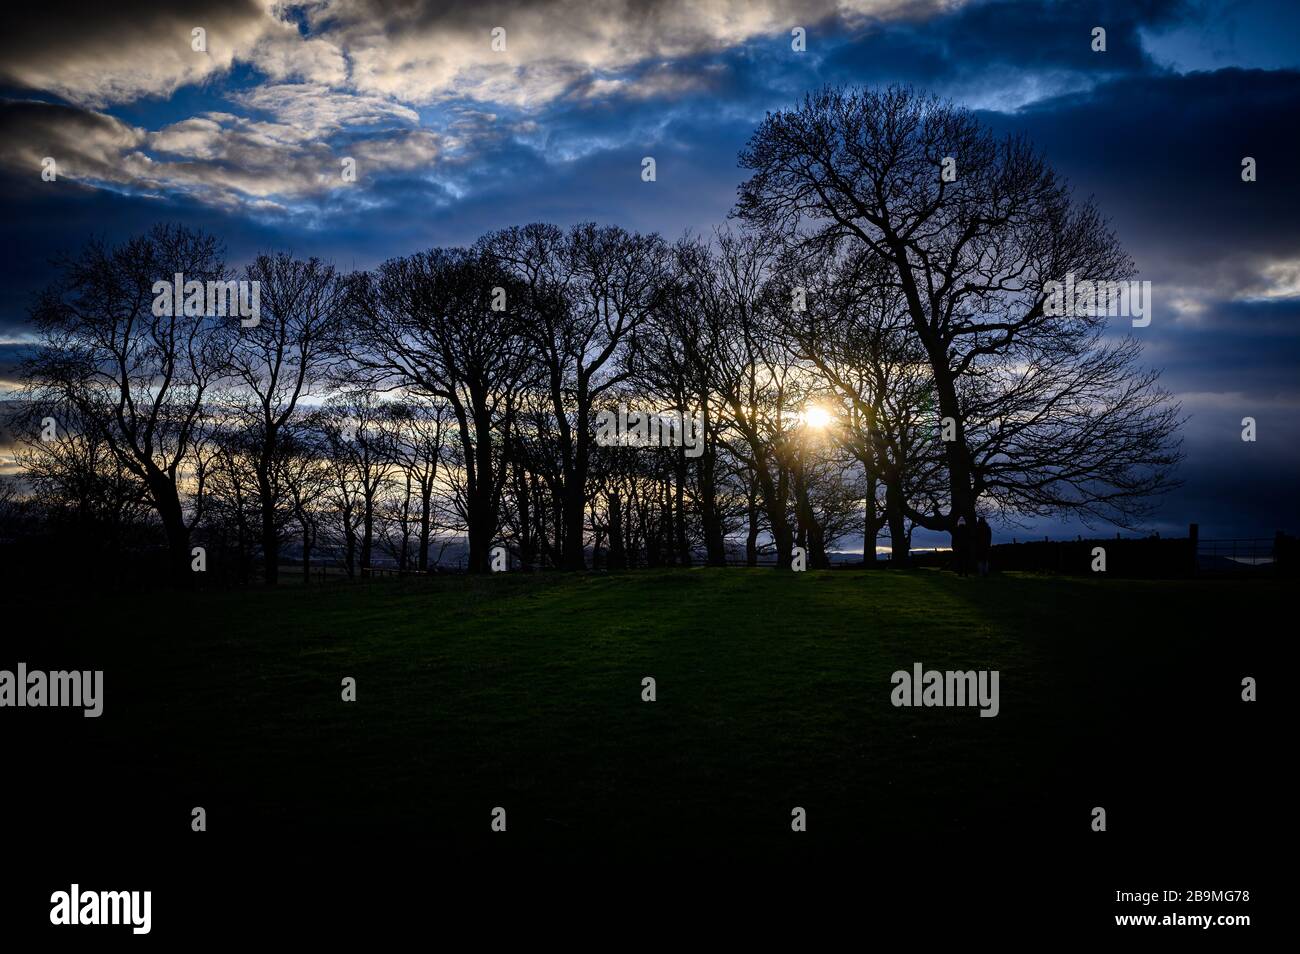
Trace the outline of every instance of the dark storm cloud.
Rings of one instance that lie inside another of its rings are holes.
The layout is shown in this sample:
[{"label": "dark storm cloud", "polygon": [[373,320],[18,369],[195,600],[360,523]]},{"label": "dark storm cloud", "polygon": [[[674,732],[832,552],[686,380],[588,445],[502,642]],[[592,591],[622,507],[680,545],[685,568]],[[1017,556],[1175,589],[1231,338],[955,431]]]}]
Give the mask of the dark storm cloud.
[{"label": "dark storm cloud", "polygon": [[[1300,348],[1300,194],[1287,171],[1300,143],[1295,124],[1278,119],[1300,113],[1300,72],[1232,70],[1116,80],[1087,93],[1049,100],[1011,115],[987,113],[984,118],[1000,129],[1025,133],[1084,196],[1093,196],[1138,264],[1141,278],[1151,281],[1155,313],[1150,327],[1133,331],[1145,345],[1147,360],[1165,370],[1165,384],[1180,394],[1197,394],[1191,430],[1216,405],[1272,401],[1281,393],[1296,395]],[[1242,182],[1241,161],[1245,155],[1258,160],[1259,181]],[[1300,439],[1300,424],[1285,416],[1277,424],[1291,439]]]},{"label": "dark storm cloud", "polygon": [[[1196,7],[1179,0],[1155,0],[1151,2],[1051,3],[1014,0],[969,5],[922,23],[904,21],[884,24],[832,50],[821,69],[830,82],[909,82],[968,102],[1005,100],[1017,104],[1059,91],[1090,86],[1111,76],[1158,73],[1162,69],[1143,48],[1141,30],[1160,29],[1191,17]],[[1096,26],[1106,30],[1106,52],[1092,50],[1092,31]]]},{"label": "dark storm cloud", "polygon": [[[1122,79],[1107,83],[1088,93],[1050,99],[1010,115],[988,114],[983,118],[1002,129],[1023,131],[1083,193],[1095,193],[1127,242],[1144,248],[1143,270],[1159,268],[1166,279],[1189,283],[1210,282],[1225,292],[1249,291],[1257,282],[1257,269],[1268,260],[1300,257],[1300,231],[1295,225],[1300,209],[1300,190],[1296,189],[1288,167],[1300,146],[1300,130],[1290,118],[1300,113],[1300,72],[1227,69],[1214,72]],[[1242,158],[1255,157],[1259,170],[1258,182],[1242,182]]]},{"label": "dark storm cloud", "polygon": [[[1150,327],[1131,331],[1144,344],[1144,361],[1163,371],[1163,383],[1180,398],[1188,418],[1183,430],[1187,459],[1180,474],[1186,484],[1168,496],[1152,526],[1172,533],[1190,522],[1202,523],[1202,536],[1269,535],[1277,528],[1300,529],[1300,508],[1293,487],[1300,482],[1300,303],[1300,196],[1287,171],[1300,143],[1296,125],[1283,118],[1300,114],[1300,72],[1227,69],[1214,72],[1121,77],[1082,93],[1048,99],[1011,114],[987,113],[982,117],[1000,130],[1025,133],[1084,196],[1093,196],[1137,262],[1141,278],[1153,281],[1154,317]],[[1247,155],[1258,160],[1258,182],[1242,182],[1240,161]],[[1242,419],[1257,421],[1257,441],[1242,441]]]},{"label": "dark storm cloud", "polygon": [[4,389],[8,383],[16,380],[19,367],[21,363],[29,353],[30,346],[25,344],[0,341],[0,392]]}]

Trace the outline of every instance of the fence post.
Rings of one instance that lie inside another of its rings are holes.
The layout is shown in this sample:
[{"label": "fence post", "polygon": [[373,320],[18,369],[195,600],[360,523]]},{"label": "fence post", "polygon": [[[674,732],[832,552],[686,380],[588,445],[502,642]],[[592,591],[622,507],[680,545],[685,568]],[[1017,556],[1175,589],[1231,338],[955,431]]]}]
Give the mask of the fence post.
[{"label": "fence post", "polygon": [[1199,525],[1192,522],[1189,527],[1190,563],[1190,574],[1196,574],[1198,567],[1198,562],[1197,558],[1199,541]]}]

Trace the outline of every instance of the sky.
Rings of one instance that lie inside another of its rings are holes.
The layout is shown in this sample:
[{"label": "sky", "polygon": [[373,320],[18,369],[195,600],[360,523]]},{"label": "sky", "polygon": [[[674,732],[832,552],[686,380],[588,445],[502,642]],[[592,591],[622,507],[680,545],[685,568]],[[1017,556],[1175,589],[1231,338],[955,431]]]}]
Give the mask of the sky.
[{"label": "sky", "polygon": [[[95,235],[116,241],[161,221],[182,221],[221,236],[233,266],[266,249],[321,256],[350,271],[431,246],[469,243],[487,230],[531,221],[612,223],[673,237],[725,223],[743,177],[736,155],[762,116],[822,86],[907,83],[970,108],[997,131],[1026,134],[1082,198],[1093,196],[1153,289],[1153,321],[1134,333],[1185,410],[1183,484],[1141,529],[1177,536],[1198,521],[1203,539],[1300,532],[1300,194],[1293,165],[1300,154],[1300,5],[1292,2],[1088,2],[848,0],[579,0],[434,2],[416,0],[76,2],[6,11],[0,53],[0,390],[12,386],[15,362],[31,338],[26,316],[32,295],[52,277],[51,259]],[[1066,518],[997,528],[998,539],[1089,532]],[[1255,158],[1258,181],[1242,182],[1241,161]],[[1242,418],[1256,419],[1257,441],[1242,441]],[[642,158],[656,159],[656,181],[641,180]],[[1106,52],[1092,50],[1094,27],[1106,29]],[[41,179],[44,158],[55,159],[57,179]],[[803,52],[791,48],[795,27],[807,34]],[[344,181],[343,160],[352,159],[356,181]]]}]

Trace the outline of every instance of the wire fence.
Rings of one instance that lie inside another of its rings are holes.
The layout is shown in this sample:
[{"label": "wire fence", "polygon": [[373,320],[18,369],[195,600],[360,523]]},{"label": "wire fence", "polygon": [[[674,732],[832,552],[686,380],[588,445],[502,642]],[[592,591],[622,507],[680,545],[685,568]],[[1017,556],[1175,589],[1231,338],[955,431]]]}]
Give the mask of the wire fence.
[{"label": "wire fence", "polygon": [[[1107,550],[1109,574],[1123,576],[1182,576],[1231,574],[1269,576],[1295,571],[1297,564],[1297,538],[1280,532],[1273,537],[1198,538],[1194,525],[1187,537],[1143,537],[1024,541],[992,545],[991,560],[994,570],[1043,570],[1070,574],[1094,572],[1097,547]],[[367,581],[397,577],[429,578],[466,572],[464,557],[432,564],[424,571],[387,564],[349,568],[339,558],[313,561],[307,574],[301,563],[281,563],[279,577],[284,582]],[[828,552],[830,568],[887,567],[892,560],[888,546],[878,546],[873,554]],[[954,558],[950,549],[937,547],[911,547],[906,562],[913,567],[950,567]],[[770,549],[752,559],[743,552],[729,551],[722,565],[729,567],[775,568],[778,561]],[[693,554],[691,561],[660,559],[652,564],[641,557],[629,570],[707,565],[706,556]],[[550,566],[523,566],[513,557],[508,568],[514,572],[546,572]],[[607,568],[605,559],[597,559],[596,568]]]},{"label": "wire fence", "polygon": [[1197,541],[1196,557],[1198,568],[1203,570],[1246,571],[1275,564],[1278,558],[1279,537],[1265,538],[1204,539]]}]

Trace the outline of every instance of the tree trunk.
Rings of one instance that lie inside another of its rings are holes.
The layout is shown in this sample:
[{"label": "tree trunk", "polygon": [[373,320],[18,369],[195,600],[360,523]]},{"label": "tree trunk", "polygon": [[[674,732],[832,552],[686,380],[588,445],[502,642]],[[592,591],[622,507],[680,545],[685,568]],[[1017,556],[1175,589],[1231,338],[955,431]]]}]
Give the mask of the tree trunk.
[{"label": "tree trunk", "polygon": [[355,566],[357,542],[357,536],[351,518],[352,510],[350,506],[344,513],[345,525],[344,531],[345,537],[345,563],[347,576],[351,579],[355,577]]},{"label": "tree trunk", "polygon": [[660,507],[663,516],[662,523],[662,534],[665,565],[676,566],[678,554],[675,544],[675,512],[673,504],[673,491],[670,478],[666,478],[662,485],[662,495]]},{"label": "tree trunk", "polygon": [[171,584],[187,589],[195,583],[189,533],[175,483],[164,473],[155,469],[147,476],[147,486],[163,527],[168,549],[168,565]]},{"label": "tree trunk", "polygon": [[467,430],[463,431],[462,444],[468,461],[472,461],[472,470],[467,479],[467,538],[468,546],[467,571],[474,574],[491,572],[491,549],[496,527],[496,512],[494,506],[494,469],[492,457],[493,433],[491,417],[484,399],[480,396],[474,400],[473,417],[474,439],[471,443]]},{"label": "tree trunk", "polygon": [[370,576],[373,541],[374,517],[374,502],[372,497],[368,495],[364,499],[360,560],[361,573],[364,578]]},{"label": "tree trunk", "polygon": [[876,509],[877,478],[868,471],[866,498],[864,502],[864,521],[863,554],[864,566],[870,566],[876,560],[876,539],[879,525],[877,520]]},{"label": "tree trunk", "polygon": [[421,518],[419,532],[419,551],[417,557],[417,568],[422,574],[428,571],[428,553],[430,542],[432,500],[432,479],[421,486]]},{"label": "tree trunk", "polygon": [[950,502],[948,528],[955,544],[955,529],[960,518],[965,518],[968,536],[975,524],[975,499],[970,458],[964,435],[964,427],[955,385],[955,377],[949,364],[948,345],[932,329],[909,258],[909,251],[903,239],[889,232],[886,237],[908,305],[909,314],[918,339],[926,350],[938,399],[941,418],[951,418],[954,423],[954,440],[945,442],[945,453],[949,478]]},{"label": "tree trunk", "polygon": [[687,516],[684,495],[688,472],[684,447],[679,450],[675,498],[676,522],[676,544],[681,564],[688,567],[692,565],[693,561],[688,538]]},{"label": "tree trunk", "polygon": [[268,500],[269,488],[262,491],[261,524],[261,541],[264,559],[264,583],[268,586],[278,585],[278,556],[279,538],[275,520],[274,506]]},{"label": "tree trunk", "polygon": [[310,556],[313,545],[313,539],[310,529],[309,524],[305,522],[301,522],[303,546],[303,579],[304,583],[310,583]]},{"label": "tree trunk", "polygon": [[561,559],[561,570],[586,570],[584,545],[585,503],[582,493],[585,478],[579,478],[574,472],[566,476],[562,514],[563,520],[563,540],[560,545]]},{"label": "tree trunk", "polygon": [[757,541],[759,533],[759,512],[757,500],[756,479],[752,479],[749,483],[749,493],[747,499],[747,512],[748,524],[746,542],[746,565],[752,567],[757,565]]},{"label": "tree trunk", "polygon": [[609,570],[622,570],[627,568],[627,555],[624,547],[621,502],[619,494],[611,493],[608,498],[609,532],[610,543],[609,550]]},{"label": "tree trunk", "polygon": [[788,477],[783,472],[777,481],[773,481],[767,470],[765,458],[760,457],[756,462],[758,466],[756,470],[764,509],[767,515],[776,550],[776,562],[775,567],[778,571],[791,570],[794,541],[794,536],[785,511],[785,503],[788,493]]},{"label": "tree trunk", "polygon": [[405,573],[409,568],[409,546],[411,534],[411,519],[410,504],[412,496],[412,481],[409,471],[405,476],[405,487],[400,520],[400,547],[398,559],[398,567],[399,573]]},{"label": "tree trunk", "polygon": [[889,527],[891,543],[891,565],[895,567],[903,567],[908,566],[910,543],[906,532],[901,488],[896,479],[888,479],[886,486],[886,517]]}]

